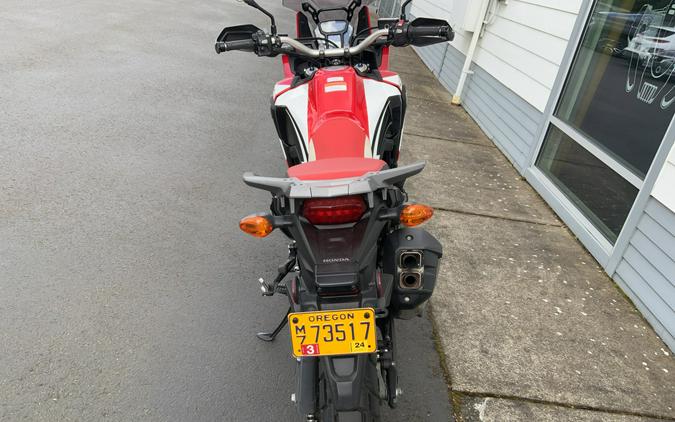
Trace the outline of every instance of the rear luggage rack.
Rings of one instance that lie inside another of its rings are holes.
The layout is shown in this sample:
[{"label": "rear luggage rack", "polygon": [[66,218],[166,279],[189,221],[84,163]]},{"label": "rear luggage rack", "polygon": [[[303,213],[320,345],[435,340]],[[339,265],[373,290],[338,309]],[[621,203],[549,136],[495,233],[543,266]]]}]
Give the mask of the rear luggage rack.
[{"label": "rear luggage rack", "polygon": [[420,162],[367,174],[358,178],[312,181],[304,181],[294,178],[278,178],[259,176],[252,173],[245,173],[243,177],[245,183],[252,187],[270,192],[275,195],[298,199],[311,198],[325,198],[372,193],[380,189],[390,188],[421,172],[426,167],[426,162]]}]

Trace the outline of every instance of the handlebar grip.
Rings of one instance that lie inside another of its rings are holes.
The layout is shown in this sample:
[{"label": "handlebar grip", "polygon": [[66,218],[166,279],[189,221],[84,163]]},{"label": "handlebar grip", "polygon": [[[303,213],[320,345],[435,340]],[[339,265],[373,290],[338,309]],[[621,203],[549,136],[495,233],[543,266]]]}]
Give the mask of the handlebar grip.
[{"label": "handlebar grip", "polygon": [[215,45],[215,49],[218,54],[229,51],[233,51],[237,50],[254,52],[256,47],[256,43],[252,38],[247,40],[240,40],[224,42],[217,42]]},{"label": "handlebar grip", "polygon": [[411,26],[408,30],[408,36],[411,41],[418,37],[436,37],[444,39],[451,42],[454,38],[454,33],[450,26],[421,26],[415,27]]}]

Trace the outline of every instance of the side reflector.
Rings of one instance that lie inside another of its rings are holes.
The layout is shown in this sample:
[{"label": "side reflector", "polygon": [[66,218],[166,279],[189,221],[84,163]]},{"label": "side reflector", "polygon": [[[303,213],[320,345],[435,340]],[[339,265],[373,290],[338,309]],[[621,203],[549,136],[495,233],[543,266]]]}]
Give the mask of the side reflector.
[{"label": "side reflector", "polygon": [[428,206],[420,204],[411,204],[405,206],[401,212],[400,217],[400,222],[404,225],[408,227],[414,227],[422,224],[432,218],[433,214],[433,209]]},{"label": "side reflector", "polygon": [[257,215],[252,215],[242,219],[239,224],[240,229],[246,233],[252,236],[262,238],[268,236],[272,232],[274,228],[271,223],[266,217]]}]

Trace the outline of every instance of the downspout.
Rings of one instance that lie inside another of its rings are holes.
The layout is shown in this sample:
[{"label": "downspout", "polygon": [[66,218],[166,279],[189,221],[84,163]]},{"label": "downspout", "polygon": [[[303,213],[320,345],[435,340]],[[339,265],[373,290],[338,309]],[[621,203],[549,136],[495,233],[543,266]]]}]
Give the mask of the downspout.
[{"label": "downspout", "polygon": [[476,48],[482,32],[483,26],[485,23],[485,17],[491,0],[481,0],[480,12],[476,21],[473,26],[473,34],[463,67],[455,94],[453,95],[452,102],[453,105],[460,105],[462,101],[462,94],[468,75],[473,73],[470,69],[475,53]]}]

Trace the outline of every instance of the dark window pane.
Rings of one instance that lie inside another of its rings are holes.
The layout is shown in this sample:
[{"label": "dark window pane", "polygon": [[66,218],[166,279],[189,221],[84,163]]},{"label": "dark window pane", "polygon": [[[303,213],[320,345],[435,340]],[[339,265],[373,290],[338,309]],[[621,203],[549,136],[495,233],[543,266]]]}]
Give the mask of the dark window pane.
[{"label": "dark window pane", "polygon": [[637,175],[643,178],[650,166],[675,111],[675,0],[609,0],[596,3],[590,18],[555,115],[585,134],[596,144]]},{"label": "dark window pane", "polygon": [[615,243],[638,193],[636,188],[615,172],[554,126],[550,126],[543,148],[537,161],[537,165],[556,185],[589,219],[606,237],[610,242]]}]

